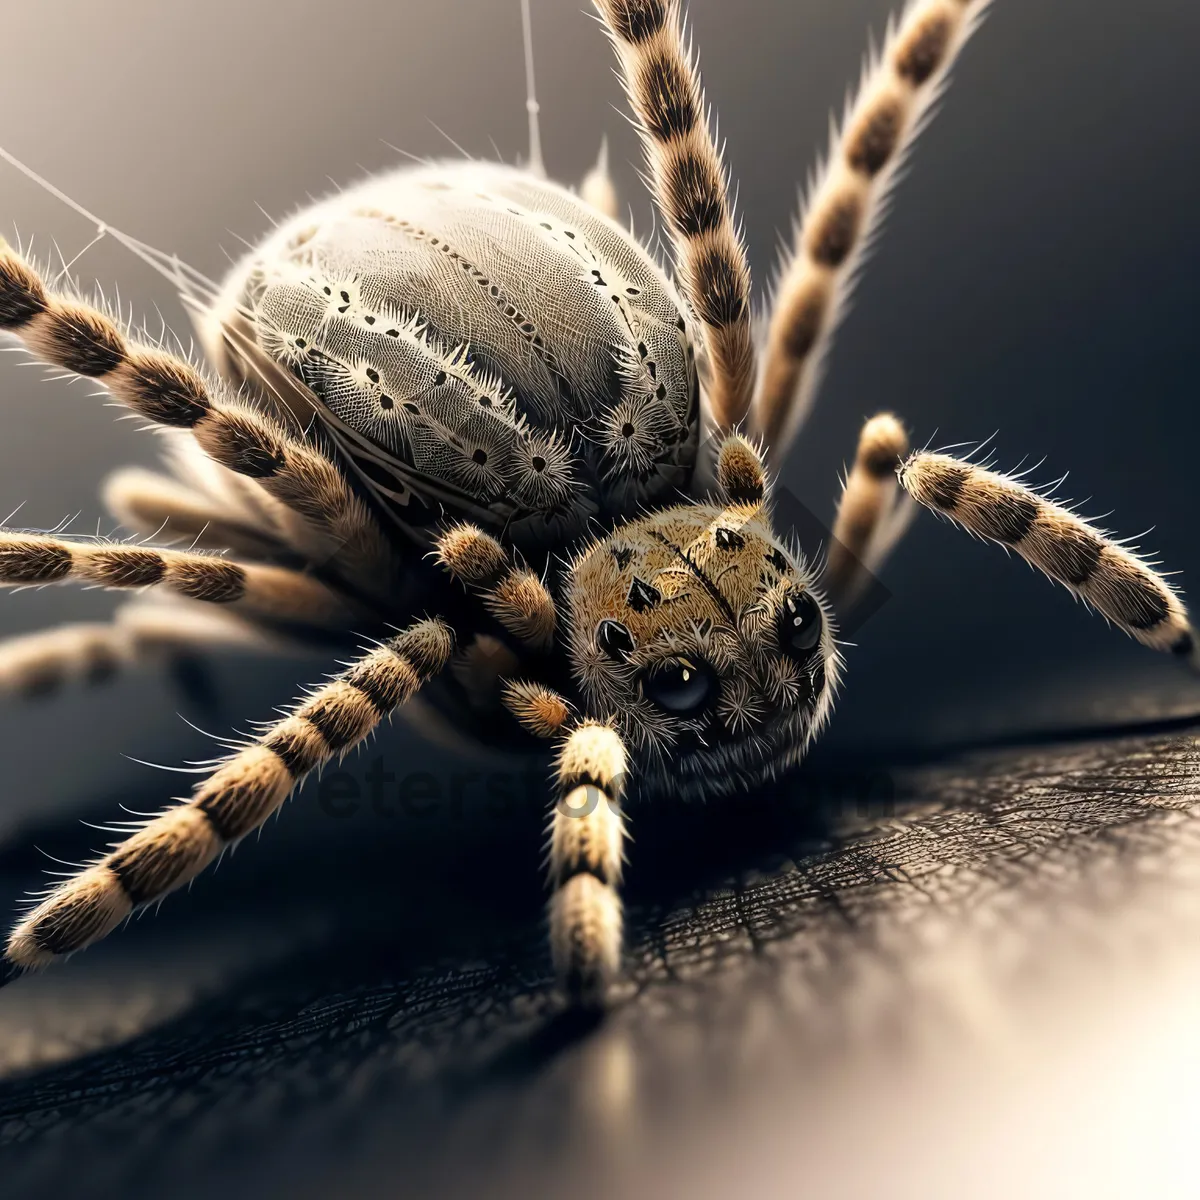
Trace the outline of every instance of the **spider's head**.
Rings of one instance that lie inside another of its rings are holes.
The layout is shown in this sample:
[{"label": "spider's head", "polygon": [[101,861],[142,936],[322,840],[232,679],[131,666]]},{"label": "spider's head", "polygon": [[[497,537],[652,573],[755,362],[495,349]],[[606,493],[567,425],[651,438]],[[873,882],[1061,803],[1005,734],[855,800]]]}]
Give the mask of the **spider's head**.
[{"label": "spider's head", "polygon": [[745,788],[796,762],[829,715],[840,666],[830,614],[803,560],[785,547],[773,532],[763,499],[760,466],[757,486],[729,469],[752,466],[749,448],[739,440],[721,461],[728,504],[694,503],[661,510],[622,526],[584,551],[572,565],[569,586],[570,651],[573,669],[589,716],[615,720],[638,766],[639,781],[651,792],[669,789],[675,794],[710,795]]}]

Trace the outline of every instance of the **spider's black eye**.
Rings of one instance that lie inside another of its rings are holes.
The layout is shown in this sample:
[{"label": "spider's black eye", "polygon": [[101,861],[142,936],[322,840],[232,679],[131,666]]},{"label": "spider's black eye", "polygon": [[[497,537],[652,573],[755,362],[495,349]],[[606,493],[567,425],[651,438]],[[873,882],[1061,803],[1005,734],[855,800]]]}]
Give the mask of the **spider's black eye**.
[{"label": "spider's black eye", "polygon": [[624,660],[634,651],[635,645],[629,630],[621,622],[610,619],[604,619],[599,624],[596,631],[596,642],[602,652],[614,660]]},{"label": "spider's black eye", "polygon": [[716,698],[717,686],[715,675],[709,666],[683,658],[666,661],[647,672],[641,679],[641,687],[644,697],[661,710],[673,716],[688,717],[698,715]]},{"label": "spider's black eye", "polygon": [[788,594],[783,603],[779,619],[779,640],[781,649],[790,655],[807,657],[819,644],[822,633],[823,621],[820,607],[808,592],[794,591]]}]

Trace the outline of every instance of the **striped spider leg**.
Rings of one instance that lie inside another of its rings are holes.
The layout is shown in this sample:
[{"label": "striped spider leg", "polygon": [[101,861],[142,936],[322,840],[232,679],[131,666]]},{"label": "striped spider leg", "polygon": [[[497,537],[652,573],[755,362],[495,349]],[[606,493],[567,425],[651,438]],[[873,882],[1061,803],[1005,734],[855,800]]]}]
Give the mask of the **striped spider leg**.
[{"label": "striped spider leg", "polygon": [[263,825],[309,773],[356,746],[448,663],[454,638],[446,624],[435,619],[422,621],[372,649],[346,670],[296,705],[292,712],[224,762],[185,800],[144,822],[106,854],[48,892],[10,933],[3,958],[11,973],[40,968],[104,937],[136,910],[153,903],[195,877],[229,847]]},{"label": "striped spider leg", "polygon": [[642,136],[654,196],[673,241],[680,286],[701,323],[711,374],[707,401],[714,425],[720,432],[736,427],[749,411],[755,376],[750,300],[750,275],[745,248],[733,219],[726,172],[710,131],[697,64],[684,39],[682,6],[679,0],[593,0],[618,51],[625,87]]},{"label": "striped spider leg", "polygon": [[0,329],[17,335],[40,360],[101,383],[113,397],[155,425],[188,432],[207,456],[230,472],[251,480],[294,515],[288,531],[309,560],[334,564],[357,586],[377,590],[393,575],[392,552],[378,524],[332,462],[311,445],[294,439],[280,422],[251,405],[231,398],[226,387],[211,381],[185,359],[157,348],[130,342],[114,320],[94,305],[50,291],[35,268],[0,239]]},{"label": "striped spider leg", "polygon": [[910,0],[900,21],[893,23],[879,55],[869,61],[859,88],[833,141],[797,224],[793,248],[783,267],[775,292],[759,388],[752,408],[751,429],[764,439],[771,463],[781,463],[812,403],[839,319],[843,314],[866,250],[874,236],[899,169],[947,82],[952,63],[990,5],[990,0]]},{"label": "striped spider leg", "polygon": [[900,468],[900,484],[916,501],[982,539],[1008,547],[1052,580],[1056,580],[1119,628],[1150,649],[1169,652],[1200,668],[1196,635],[1184,604],[1173,587],[1147,562],[1079,516],[1008,476],[942,454],[920,453],[910,456]]},{"label": "striped spider leg", "polygon": [[288,641],[284,629],[341,630],[365,612],[349,597],[302,571],[261,562],[240,562],[208,553],[0,529],[0,588],[74,582],[139,593],[148,599],[173,598],[184,603],[148,603],[144,600],[122,606],[110,623],[76,623],[0,641],[0,692],[44,695],[72,677],[94,684],[108,679],[121,667],[151,656],[174,662],[199,650],[222,645],[251,646],[280,650]]},{"label": "striped spider leg", "polygon": [[910,523],[916,507],[901,494],[896,474],[909,446],[907,434],[896,416],[884,413],[867,420],[861,431],[855,458],[847,475],[837,509],[823,578],[835,608],[844,615],[853,609]]},{"label": "striped spider leg", "polygon": [[571,1001],[586,1006],[601,1004],[620,967],[623,919],[619,890],[624,862],[625,824],[621,806],[629,760],[620,734],[612,723],[577,719],[569,703],[549,686],[517,680],[506,685],[505,704],[521,724],[537,737],[557,739],[547,856],[551,955],[560,986]]},{"label": "striped spider leg", "polygon": [[306,648],[304,643],[222,607],[136,601],[122,605],[108,622],[77,621],[0,640],[0,695],[28,698],[45,697],[70,683],[97,685],[107,683],[122,670],[148,661],[179,673],[205,653],[226,647],[251,652],[285,655]]}]

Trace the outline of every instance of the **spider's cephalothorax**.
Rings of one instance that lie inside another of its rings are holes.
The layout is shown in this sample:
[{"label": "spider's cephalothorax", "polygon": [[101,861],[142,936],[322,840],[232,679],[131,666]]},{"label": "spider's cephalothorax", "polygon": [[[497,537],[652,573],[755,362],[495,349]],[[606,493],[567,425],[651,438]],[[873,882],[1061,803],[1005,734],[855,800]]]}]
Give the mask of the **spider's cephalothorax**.
[{"label": "spider's cephalothorax", "polygon": [[916,502],[1017,553],[1144,644],[1197,662],[1197,642],[1179,594],[1144,560],[1069,510],[1012,478],[942,454],[911,454],[900,421],[884,413],[866,422],[843,490],[821,581],[772,528],[765,457],[780,461],[814,395],[824,357],[895,172],[988,0],[911,0],[870,67],[809,196],[774,298],[760,356],[752,331],[750,276],[678,0],[594,0],[614,43],[646,151],[649,179],[675,255],[672,280],[617,220],[615,192],[601,163],[577,194],[545,181],[534,135],[528,171],[471,163],[418,167],[375,178],[302,211],[247,257],[223,288],[125,235],[115,235],[177,282],[197,318],[215,377],[165,347],[138,340],[101,308],[53,289],[29,262],[0,239],[0,324],[48,364],[98,381],[119,401],[172,436],[175,473],[118,472],[105,489],[110,511],[156,546],[0,530],[0,583],[30,585],[73,579],[145,593],[108,625],[74,625],[0,646],[0,687],[40,691],[73,674],[98,678],[126,661],[232,643],[271,648],[365,634],[373,645],[159,815],[114,827],[125,840],[38,899],[10,935],[4,957],[12,975],[77,951],[191,878],[274,813],[305,776],[354,747],[420,691],[460,724],[504,742],[524,731],[556,745],[550,860],[552,948],[561,983],[577,999],[600,999],[619,966],[625,784],[644,795],[700,797],[745,788],[796,762],[828,716],[840,669],[832,613],[848,611],[904,532]]},{"label": "spider's cephalothorax", "polygon": [[636,757],[642,793],[707,796],[744,788],[797,761],[829,712],[838,661],[830,618],[806,568],[779,544],[759,502],[718,507],[704,503],[668,508],[622,526],[609,537],[587,548],[571,565],[567,596],[571,661],[588,712],[610,717]]}]

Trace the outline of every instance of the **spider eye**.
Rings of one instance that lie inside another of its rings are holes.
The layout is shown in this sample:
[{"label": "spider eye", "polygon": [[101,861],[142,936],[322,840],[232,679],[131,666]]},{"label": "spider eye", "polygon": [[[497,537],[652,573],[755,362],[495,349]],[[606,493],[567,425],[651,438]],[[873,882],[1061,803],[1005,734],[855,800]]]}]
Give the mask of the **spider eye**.
[{"label": "spider eye", "polygon": [[807,657],[817,646],[822,636],[823,620],[819,605],[807,591],[792,591],[785,597],[779,619],[779,640],[781,649],[790,655]]},{"label": "spider eye", "polygon": [[661,710],[673,716],[682,717],[695,716],[709,706],[717,691],[715,674],[707,664],[694,662],[683,657],[665,662],[651,669],[641,678],[641,688],[643,696]]},{"label": "spider eye", "polygon": [[596,642],[601,651],[610,658],[618,661],[626,659],[635,650],[635,644],[629,631],[620,621],[605,619],[598,624],[596,632]]}]

